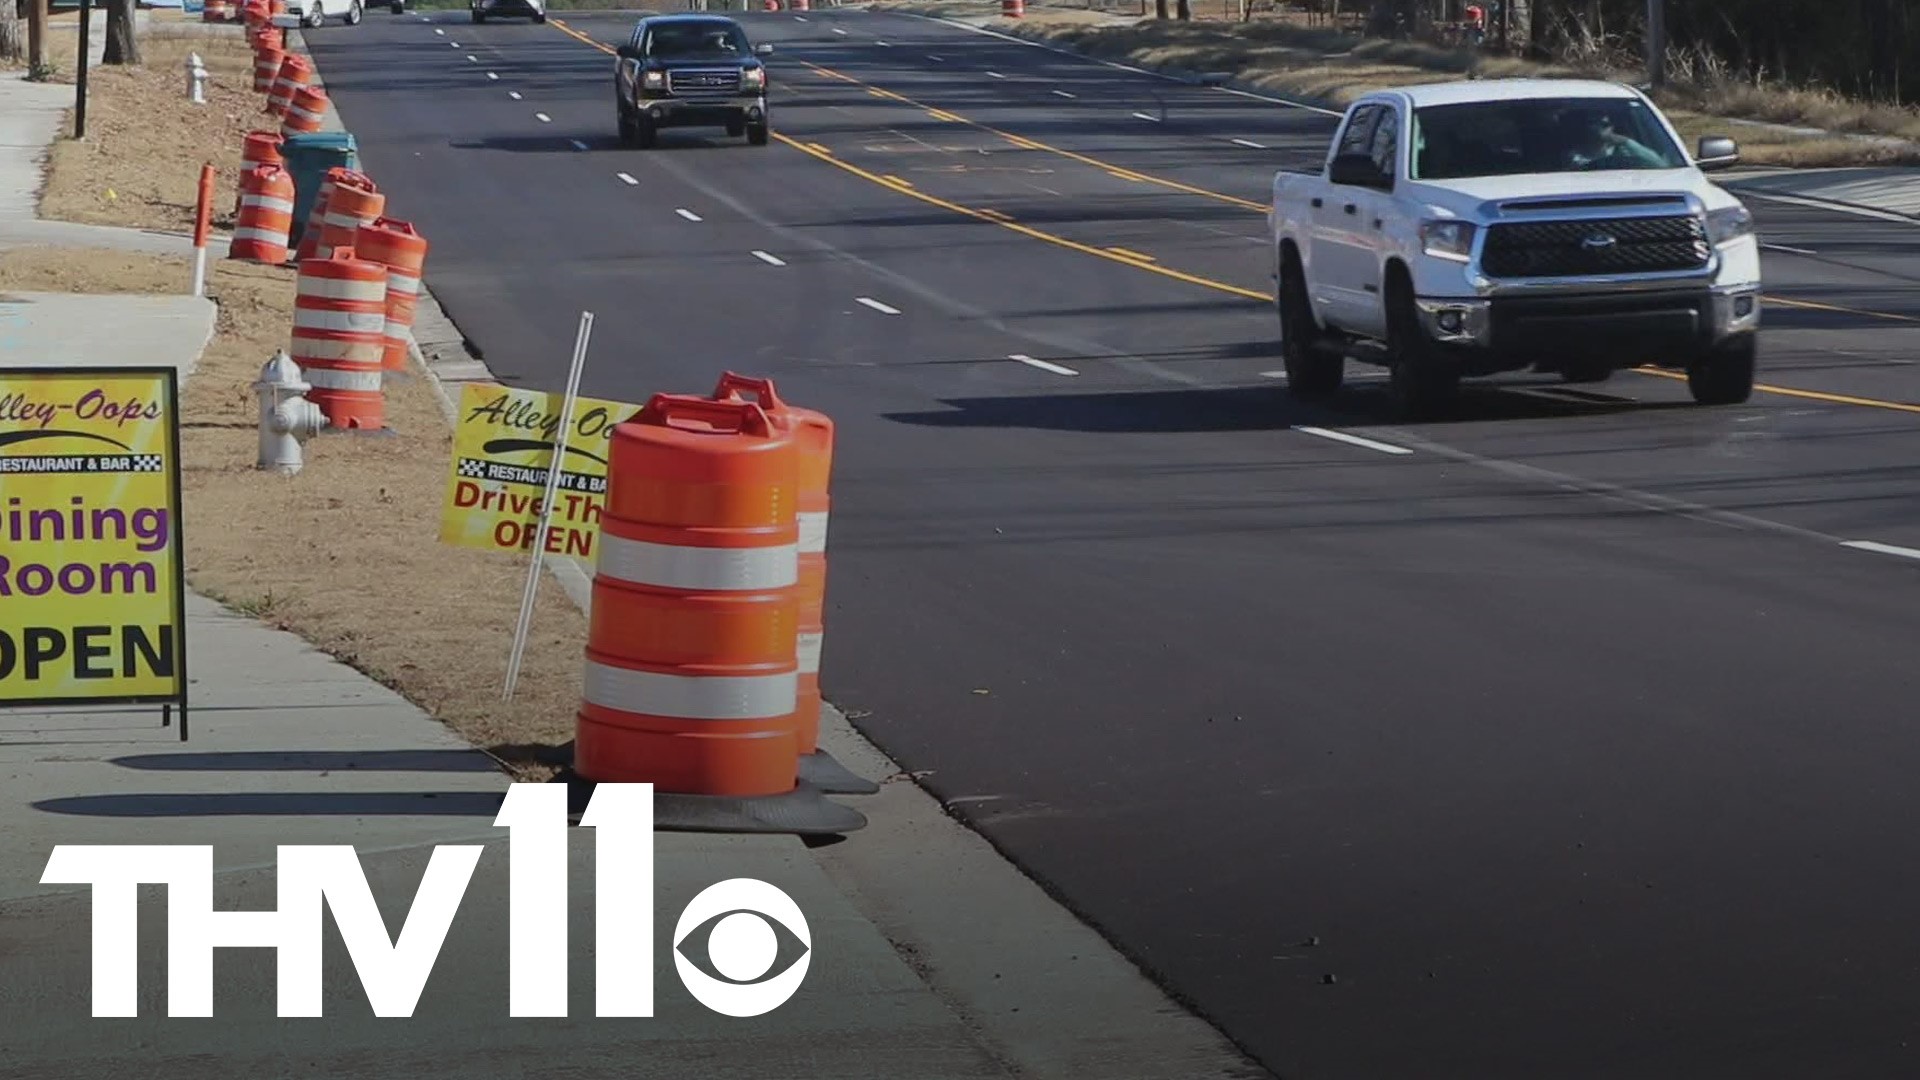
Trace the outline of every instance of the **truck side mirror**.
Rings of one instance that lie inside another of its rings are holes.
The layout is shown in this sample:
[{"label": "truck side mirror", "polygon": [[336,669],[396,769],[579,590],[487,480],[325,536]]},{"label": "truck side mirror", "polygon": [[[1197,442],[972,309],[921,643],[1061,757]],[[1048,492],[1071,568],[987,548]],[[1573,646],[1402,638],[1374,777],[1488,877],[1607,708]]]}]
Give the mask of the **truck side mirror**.
[{"label": "truck side mirror", "polygon": [[630,42],[619,46],[616,51],[616,54],[619,58],[627,60],[635,60],[639,58],[636,48]]},{"label": "truck side mirror", "polygon": [[1328,177],[1330,182],[1337,185],[1389,190],[1392,186],[1392,177],[1383,174],[1370,156],[1365,154],[1342,154],[1335,157],[1330,164]]},{"label": "truck side mirror", "polygon": [[772,55],[774,51],[774,47],[770,44],[759,44],[754,47],[753,51],[755,55],[763,57]]},{"label": "truck side mirror", "polygon": [[1720,136],[1707,136],[1700,139],[1696,156],[1696,165],[1703,170],[1713,170],[1726,168],[1737,163],[1740,159],[1737,143],[1731,138]]}]

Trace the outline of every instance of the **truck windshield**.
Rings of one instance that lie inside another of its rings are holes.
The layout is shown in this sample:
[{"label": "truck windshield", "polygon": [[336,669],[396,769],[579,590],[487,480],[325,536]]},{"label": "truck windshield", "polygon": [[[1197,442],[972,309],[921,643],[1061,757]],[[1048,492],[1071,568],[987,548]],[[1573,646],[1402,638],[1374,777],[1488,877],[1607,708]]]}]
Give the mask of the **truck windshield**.
[{"label": "truck windshield", "polygon": [[1438,180],[1510,175],[1622,169],[1678,169],[1690,164],[1651,109],[1639,100],[1609,98],[1574,98],[1473,102],[1416,108],[1412,128],[1412,179]]},{"label": "truck windshield", "polygon": [[658,26],[649,31],[646,52],[647,57],[665,59],[704,57],[738,57],[748,55],[752,50],[739,26],[730,22],[711,21]]}]

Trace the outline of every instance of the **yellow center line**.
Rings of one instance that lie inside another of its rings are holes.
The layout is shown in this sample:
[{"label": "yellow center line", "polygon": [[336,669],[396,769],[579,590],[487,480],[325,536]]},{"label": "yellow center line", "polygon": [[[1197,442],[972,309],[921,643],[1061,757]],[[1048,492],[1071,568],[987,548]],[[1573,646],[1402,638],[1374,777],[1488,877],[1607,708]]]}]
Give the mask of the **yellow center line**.
[{"label": "yellow center line", "polygon": [[908,181],[893,174],[884,174],[883,179],[889,183],[895,185],[910,188],[914,186]]},{"label": "yellow center line", "polygon": [[1150,263],[1155,262],[1154,257],[1120,247],[1107,247],[1107,251],[1124,259]]},{"label": "yellow center line", "polygon": [[[938,109],[902,95],[895,94],[898,100],[924,109],[937,119],[964,124],[995,135],[1028,149],[1036,149],[1055,154],[1105,171],[1118,173],[1127,172],[1107,162],[1011,133],[947,111]],[[1256,211],[1264,215],[1270,209],[1264,204],[1159,177],[1140,175],[1141,181],[1186,193],[1213,199]],[[821,75],[872,88],[870,84],[825,67],[800,59],[800,64]]]},{"label": "yellow center line", "polygon": [[[1271,303],[1270,295],[1140,261],[1149,257],[1121,249],[1104,250],[1020,224],[999,210],[978,210],[901,186],[905,181],[881,176],[835,159],[830,149],[817,143],[803,143],[774,131],[772,137],[810,156],[892,190],[946,210],[1007,229],[1038,240],[1192,284],[1264,303]],[[1787,397],[1920,415],[1920,404],[1818,392],[1756,382],[1755,390]],[[1767,296],[1765,302],[1793,308],[1819,310],[1919,324],[1919,317]],[[1267,207],[1152,177],[1142,177],[1145,181],[1253,207],[1265,214]],[[549,24],[592,47],[611,55],[616,50],[572,29],[559,19],[549,19]],[[929,114],[962,122],[1013,140],[1032,142],[939,110],[928,109]],[[1637,367],[1637,373],[1684,381],[1685,374],[1648,367]],[[1087,161],[1117,174],[1125,171],[1035,142],[1034,147]],[[800,61],[824,75],[862,85],[859,80]]]}]

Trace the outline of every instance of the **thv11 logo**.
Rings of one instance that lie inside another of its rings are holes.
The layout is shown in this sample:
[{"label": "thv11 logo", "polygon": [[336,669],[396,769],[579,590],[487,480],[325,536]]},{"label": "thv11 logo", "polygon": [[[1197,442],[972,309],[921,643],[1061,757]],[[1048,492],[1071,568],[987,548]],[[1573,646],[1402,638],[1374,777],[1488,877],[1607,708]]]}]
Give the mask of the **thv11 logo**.
[{"label": "thv11 logo", "polygon": [[[52,852],[40,882],[92,886],[92,1016],[137,1016],[137,885],[167,886],[168,1016],[211,1017],[214,948],[275,948],[279,1017],[322,1016],[322,907],[330,911],[376,1016],[411,1017],[481,856],[482,845],[436,845],[399,936],[388,933],[355,850],[351,845],[282,845],[278,849],[277,910],[213,911],[213,848],[199,845],[58,845]],[[684,907],[674,932],[676,970],[690,994],[712,1011],[741,1018],[766,1014],[793,997],[806,976],[811,956],[810,930],[802,911],[784,891],[761,880],[737,877],[710,885]],[[509,829],[510,1017],[568,1016],[568,805],[564,784],[512,784],[493,825]],[[595,829],[596,1016],[651,1018],[654,1006],[654,903],[653,784],[599,784],[579,824]],[[704,931],[711,973],[690,958],[688,946]],[[799,956],[777,973],[774,962],[798,947]]]}]

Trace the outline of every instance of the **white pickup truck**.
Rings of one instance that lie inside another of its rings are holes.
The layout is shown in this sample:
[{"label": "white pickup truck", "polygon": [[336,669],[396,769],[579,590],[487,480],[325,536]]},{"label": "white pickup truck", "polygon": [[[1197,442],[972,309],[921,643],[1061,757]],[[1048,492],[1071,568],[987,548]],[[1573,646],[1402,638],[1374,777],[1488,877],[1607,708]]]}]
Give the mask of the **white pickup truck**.
[{"label": "white pickup truck", "polygon": [[1394,408],[1400,417],[1428,416],[1449,404],[1463,377],[1524,370],[1559,374],[1571,382],[1601,382],[1617,370],[1642,364],[1684,370],[1695,401],[1731,405],[1751,396],[1761,304],[1759,247],[1749,211],[1704,173],[1739,160],[1731,138],[1703,138],[1694,157],[1657,106],[1632,87],[1599,81],[1519,78],[1408,86],[1369,94],[1349,106],[1319,174],[1279,173],[1273,183],[1270,218],[1283,353],[1290,390],[1309,397],[1338,390],[1347,357],[1388,367]]}]

